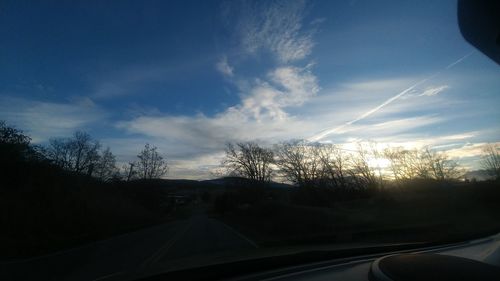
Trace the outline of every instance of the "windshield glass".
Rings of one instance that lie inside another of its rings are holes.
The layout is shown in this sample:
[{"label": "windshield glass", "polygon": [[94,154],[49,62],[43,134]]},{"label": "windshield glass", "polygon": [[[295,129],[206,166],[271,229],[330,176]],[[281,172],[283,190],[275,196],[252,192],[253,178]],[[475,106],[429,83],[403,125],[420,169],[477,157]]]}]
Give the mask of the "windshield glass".
[{"label": "windshield glass", "polygon": [[146,272],[153,269],[169,270],[315,250],[329,250],[401,243],[461,241],[500,231],[500,91],[500,66],[465,41],[459,30],[456,1],[352,1],[1,1],[0,6],[0,212],[1,273],[19,276],[48,276],[71,280],[90,280],[122,272]]}]

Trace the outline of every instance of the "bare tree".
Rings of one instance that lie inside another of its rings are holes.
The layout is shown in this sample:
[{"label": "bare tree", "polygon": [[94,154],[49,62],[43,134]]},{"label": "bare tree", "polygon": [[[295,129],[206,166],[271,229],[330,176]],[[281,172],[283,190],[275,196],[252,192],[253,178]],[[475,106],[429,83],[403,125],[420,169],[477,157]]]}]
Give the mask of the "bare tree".
[{"label": "bare tree", "polygon": [[377,176],[374,170],[370,165],[370,159],[374,158],[373,152],[367,149],[360,143],[357,143],[357,152],[351,156],[350,161],[350,168],[349,172],[351,176],[357,183],[358,187],[375,187],[378,185],[378,181]]},{"label": "bare tree", "polygon": [[443,181],[457,179],[463,174],[457,163],[448,157],[445,152],[436,152],[427,147],[420,149],[406,150],[400,147],[396,148],[389,148],[384,151],[384,157],[390,160],[393,174],[396,181],[400,181],[416,179],[433,179]]},{"label": "bare tree", "polygon": [[447,156],[445,152],[439,152],[433,151],[427,147],[422,150],[422,159],[426,162],[428,169],[428,173],[431,178],[442,181],[447,180],[455,180],[461,177],[463,173],[459,168],[458,163],[452,160]]},{"label": "bare tree", "polygon": [[151,146],[147,143],[144,148],[137,156],[139,159],[135,164],[136,169],[138,177],[144,179],[150,179],[159,178],[167,174],[168,170],[168,166],[166,161],[163,158],[158,152],[156,146]]},{"label": "bare tree", "polygon": [[394,176],[394,180],[399,181],[409,180],[417,178],[430,178],[428,164],[422,156],[422,152],[416,149],[410,150],[405,149],[401,147],[397,147],[393,148],[389,148],[385,149],[383,154],[385,158],[390,161],[390,167]]},{"label": "bare tree", "polygon": [[107,147],[99,156],[99,158],[95,166],[94,172],[94,176],[104,181],[108,181],[116,177],[118,170],[116,166],[116,158],[112,153],[109,147]]},{"label": "bare tree", "polygon": [[70,140],[63,138],[53,138],[49,140],[49,146],[45,149],[46,157],[52,161],[56,165],[64,169],[72,170],[72,155],[70,144]]},{"label": "bare tree", "polygon": [[76,131],[72,139],[69,144],[72,152],[74,161],[73,164],[75,172],[80,173],[86,173],[91,176],[99,158],[98,149],[99,151],[100,146],[99,142],[92,139],[88,133],[80,131]]},{"label": "bare tree", "polygon": [[319,158],[321,162],[322,168],[321,166],[322,176],[323,180],[329,185],[335,187],[339,187],[344,188],[348,187],[347,174],[348,176],[348,157],[344,151],[337,146],[333,144],[323,144],[325,145],[318,146],[316,150],[319,154]]},{"label": "bare tree", "polygon": [[297,141],[293,142],[286,142],[276,145],[275,150],[277,157],[276,163],[282,175],[287,179],[300,186],[313,186],[317,184],[321,178],[322,174],[323,174],[320,155],[316,150],[318,148],[313,145],[309,144],[304,141]]},{"label": "bare tree", "polygon": [[222,163],[229,173],[237,175],[262,182],[270,182],[273,170],[271,165],[274,163],[274,155],[272,150],[264,148],[253,142],[247,142],[245,143],[236,143],[236,145],[228,143],[225,150],[226,154],[225,158]]},{"label": "bare tree", "polygon": [[496,180],[500,180],[500,146],[497,144],[486,144],[483,149],[483,153],[481,161],[481,166],[482,164],[483,169],[485,169],[489,176],[495,177]]},{"label": "bare tree", "polygon": [[89,134],[81,131],[77,131],[72,138],[57,138],[49,140],[49,146],[45,149],[46,157],[51,160],[57,165],[65,169],[80,173],[85,173],[89,175],[92,175],[94,169],[99,159],[99,151],[100,145],[98,141],[92,139]]}]

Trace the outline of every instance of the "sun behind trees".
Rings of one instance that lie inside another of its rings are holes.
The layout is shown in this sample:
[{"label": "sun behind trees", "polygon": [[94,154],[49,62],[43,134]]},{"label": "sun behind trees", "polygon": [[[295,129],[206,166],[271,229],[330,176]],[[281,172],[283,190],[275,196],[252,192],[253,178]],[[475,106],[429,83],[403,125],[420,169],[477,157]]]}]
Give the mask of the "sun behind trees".
[{"label": "sun behind trees", "polygon": [[[436,151],[426,147],[418,149],[405,149],[401,147],[389,147],[382,151],[378,150],[376,143],[358,143],[356,149],[350,150],[335,144],[312,143],[301,140],[278,143],[270,147],[264,147],[255,142],[227,143],[225,151],[226,155],[222,163],[226,175],[234,175],[261,182],[269,182],[273,180],[290,182],[298,186],[307,187],[330,187],[350,189],[381,187],[390,182],[401,184],[408,180],[421,179],[441,181],[450,181],[462,179],[464,173],[463,169],[443,151]],[[20,131],[0,122],[0,137],[5,145],[9,145],[9,149],[5,149],[4,156],[17,150],[16,155],[47,161],[68,171],[100,179],[104,181],[161,178],[168,173],[169,167],[167,162],[154,145],[146,144],[137,156],[137,160],[119,169],[116,158],[109,147],[103,150],[101,144],[84,131],[76,131],[71,138],[52,138],[46,146],[30,145],[30,138]],[[493,177],[499,178],[499,158],[498,148],[488,144],[484,149],[482,161],[483,167]],[[388,161],[387,167],[380,166],[381,160]]]},{"label": "sun behind trees", "polygon": [[463,175],[463,171],[456,162],[450,159],[445,152],[436,152],[427,147],[420,149],[414,149],[410,150],[399,147],[385,149],[383,154],[390,162],[390,166],[393,178],[396,182],[418,179],[430,179],[442,181],[459,179]]},{"label": "sun behind trees", "polygon": [[[261,181],[269,181],[273,179],[281,179],[302,187],[323,187],[359,189],[382,187],[388,182],[393,181],[400,184],[405,181],[419,179],[442,181],[449,181],[458,180],[463,176],[463,172],[456,162],[450,159],[445,152],[436,152],[427,147],[420,149],[407,150],[400,147],[388,148],[383,151],[378,151],[376,143],[358,143],[356,150],[347,150],[338,145],[332,144],[310,143],[302,140],[278,143],[271,149],[262,147],[254,142],[232,144],[228,143],[226,147],[226,156],[222,163],[228,174]],[[380,162],[384,160],[388,162],[387,167],[381,167]]]}]

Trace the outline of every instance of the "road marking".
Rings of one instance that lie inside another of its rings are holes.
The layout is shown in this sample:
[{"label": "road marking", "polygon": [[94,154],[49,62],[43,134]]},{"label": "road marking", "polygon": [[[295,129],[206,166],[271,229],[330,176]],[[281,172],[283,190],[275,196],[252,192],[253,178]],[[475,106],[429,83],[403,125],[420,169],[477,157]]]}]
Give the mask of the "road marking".
[{"label": "road marking", "polygon": [[256,244],[256,243],[239,232],[230,226],[221,221],[216,220],[219,222],[228,229],[239,237],[241,238],[253,246],[253,247],[258,248],[260,247]]},{"label": "road marking", "polygon": [[192,225],[192,221],[190,220],[188,224],[185,228],[178,232],[169,240],[157,251],[143,262],[140,266],[142,268],[148,267],[150,265],[159,261],[162,256],[186,233]]}]

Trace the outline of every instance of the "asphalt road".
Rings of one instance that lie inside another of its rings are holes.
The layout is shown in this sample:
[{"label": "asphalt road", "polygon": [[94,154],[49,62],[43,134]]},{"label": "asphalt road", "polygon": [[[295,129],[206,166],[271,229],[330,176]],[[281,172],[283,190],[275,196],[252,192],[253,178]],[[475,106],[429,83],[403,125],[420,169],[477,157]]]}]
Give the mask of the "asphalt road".
[{"label": "asphalt road", "polygon": [[165,265],[186,264],[186,260],[194,260],[202,258],[214,253],[230,253],[258,247],[255,243],[227,225],[198,211],[187,220],[180,220],[131,233],[126,234],[73,249],[20,262],[0,263],[0,280],[98,280],[125,272],[140,272],[159,265]]}]

